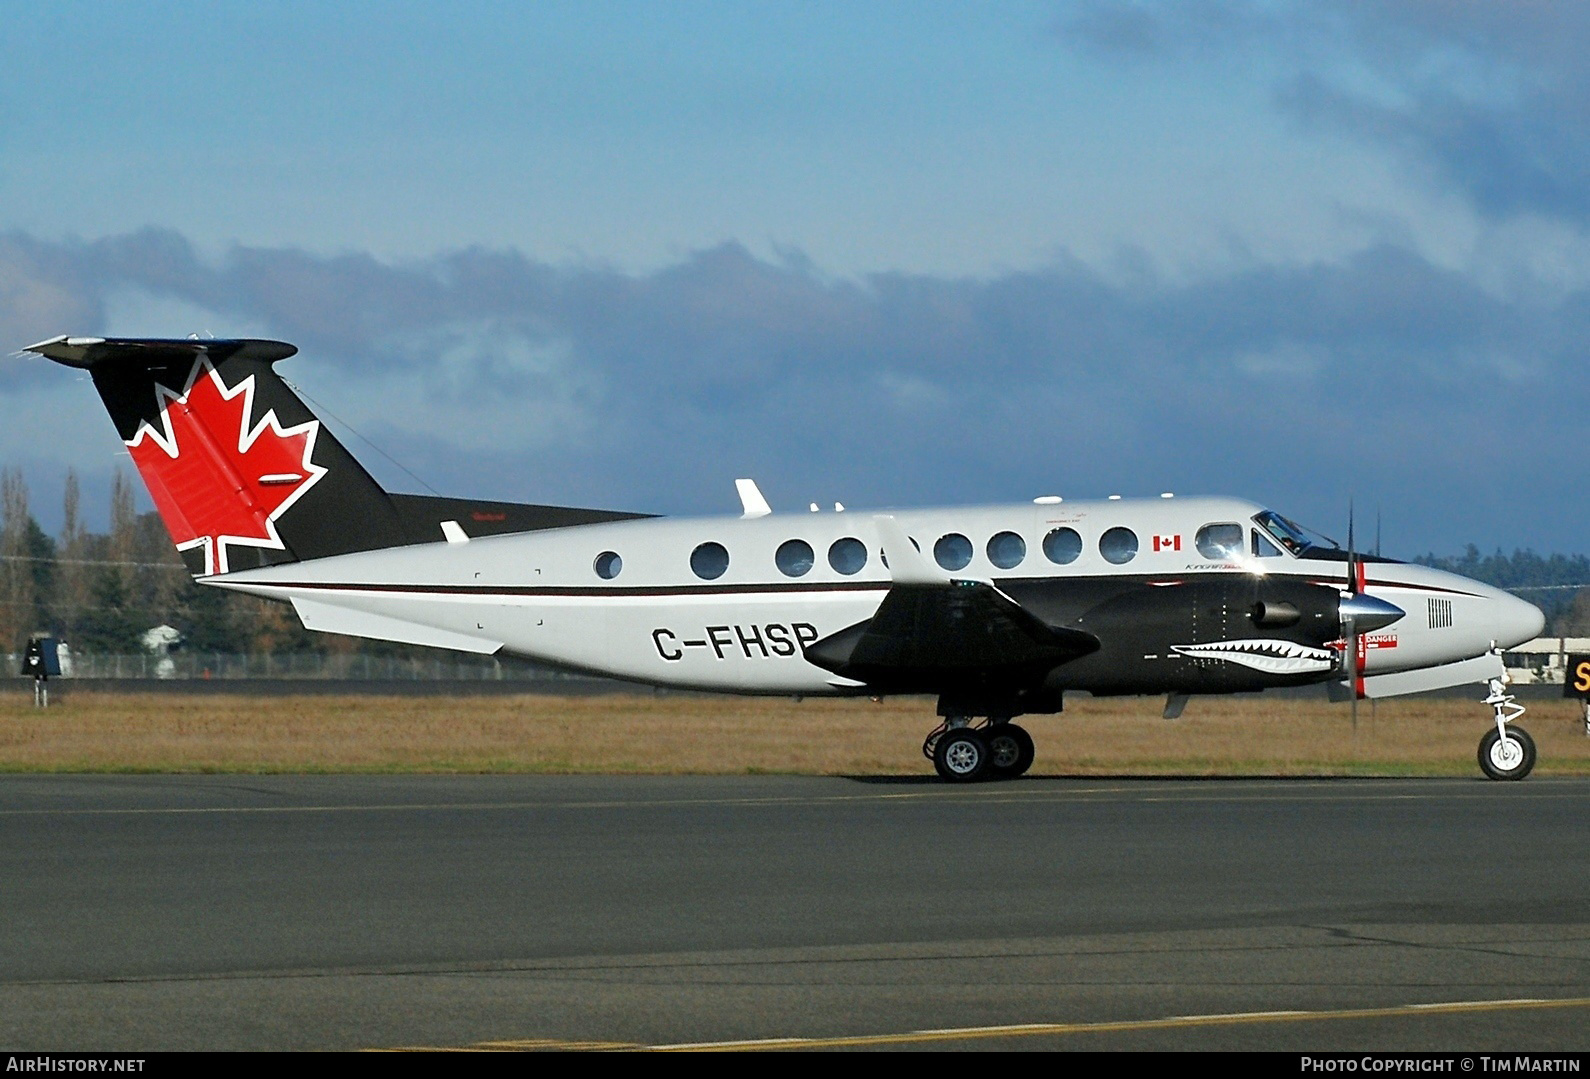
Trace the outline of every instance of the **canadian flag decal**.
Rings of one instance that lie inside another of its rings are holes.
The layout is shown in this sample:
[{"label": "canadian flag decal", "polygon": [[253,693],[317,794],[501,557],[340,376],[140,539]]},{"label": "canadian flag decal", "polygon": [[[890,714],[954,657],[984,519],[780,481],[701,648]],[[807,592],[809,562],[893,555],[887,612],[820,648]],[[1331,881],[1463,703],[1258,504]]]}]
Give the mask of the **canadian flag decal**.
[{"label": "canadian flag decal", "polygon": [[1170,535],[1162,535],[1156,534],[1153,538],[1153,551],[1158,552],[1165,550],[1181,551],[1182,546],[1180,534]]},{"label": "canadian flag decal", "polygon": [[207,574],[227,573],[229,544],[285,549],[274,522],[327,472],[311,460],[320,424],[316,419],[285,430],[271,410],[251,426],[255,380],[252,375],[229,390],[206,356],[197,361],[181,394],[156,383],[160,430],[145,422],[126,445],[178,550],[203,546]]}]

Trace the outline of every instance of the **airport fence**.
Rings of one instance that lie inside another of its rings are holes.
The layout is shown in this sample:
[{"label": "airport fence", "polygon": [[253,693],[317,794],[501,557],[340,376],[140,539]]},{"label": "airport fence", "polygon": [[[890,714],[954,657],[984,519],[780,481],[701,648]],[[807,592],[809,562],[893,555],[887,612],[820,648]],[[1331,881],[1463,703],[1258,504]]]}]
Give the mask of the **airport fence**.
[{"label": "airport fence", "polygon": [[[522,661],[463,655],[411,656],[288,654],[253,653],[247,654],[183,652],[170,656],[139,654],[75,654],[63,662],[62,677],[92,679],[227,680],[258,679],[380,681],[553,681],[579,677]],[[5,658],[10,674],[21,671],[22,655],[9,653]]]}]

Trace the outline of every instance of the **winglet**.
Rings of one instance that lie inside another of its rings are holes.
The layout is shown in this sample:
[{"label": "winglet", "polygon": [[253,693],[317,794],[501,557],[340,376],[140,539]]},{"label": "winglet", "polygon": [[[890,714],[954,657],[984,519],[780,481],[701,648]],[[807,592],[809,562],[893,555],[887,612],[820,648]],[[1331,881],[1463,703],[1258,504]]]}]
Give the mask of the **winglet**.
[{"label": "winglet", "polygon": [[737,491],[743,507],[742,519],[749,519],[770,515],[773,511],[753,479],[747,478],[740,478],[735,481]]},{"label": "winglet", "polygon": [[877,527],[893,582],[897,584],[937,585],[950,583],[951,577],[930,561],[909,538],[895,517],[888,515],[876,515],[873,519]]}]

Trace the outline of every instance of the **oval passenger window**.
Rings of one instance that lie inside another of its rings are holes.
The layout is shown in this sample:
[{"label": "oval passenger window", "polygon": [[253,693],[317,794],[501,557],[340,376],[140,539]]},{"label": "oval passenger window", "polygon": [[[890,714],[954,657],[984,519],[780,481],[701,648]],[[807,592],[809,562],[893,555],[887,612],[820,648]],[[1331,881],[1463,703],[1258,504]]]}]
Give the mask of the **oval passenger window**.
[{"label": "oval passenger window", "polygon": [[1138,553],[1139,541],[1137,535],[1130,529],[1123,527],[1118,527],[1107,530],[1100,538],[1099,545],[1100,554],[1109,562],[1118,565],[1130,562]]},{"label": "oval passenger window", "polygon": [[815,557],[812,547],[803,540],[793,539],[784,542],[778,548],[775,555],[775,561],[778,568],[785,575],[791,577],[801,577],[814,567]]},{"label": "oval passenger window", "polygon": [[1042,546],[1046,558],[1053,563],[1061,565],[1072,563],[1079,557],[1083,547],[1083,542],[1079,533],[1069,527],[1062,527],[1051,530],[1045,537]]},{"label": "oval passenger window", "polygon": [[593,567],[597,575],[603,579],[610,580],[616,577],[622,569],[622,558],[615,552],[607,551],[598,555],[594,561]]},{"label": "oval passenger window", "polygon": [[835,541],[830,547],[828,553],[828,562],[834,570],[845,575],[852,575],[860,571],[866,564],[868,555],[865,545],[859,540],[852,537],[847,537]]},{"label": "oval passenger window", "polygon": [[724,546],[715,542],[707,542],[696,547],[690,558],[691,568],[698,577],[709,580],[716,579],[725,573],[729,564],[729,554]]},{"label": "oval passenger window", "polygon": [[1016,567],[1025,559],[1026,545],[1024,539],[1014,532],[1005,531],[997,534],[990,539],[987,545],[987,554],[990,561],[998,568],[1009,569]]},{"label": "oval passenger window", "polygon": [[971,542],[966,536],[952,532],[940,538],[934,545],[934,557],[939,566],[946,570],[954,571],[964,568],[970,561],[973,549]]},{"label": "oval passenger window", "polygon": [[1244,534],[1243,526],[1236,523],[1218,523],[1202,526],[1196,534],[1195,544],[1200,554],[1208,559],[1216,561],[1238,557],[1242,553]]}]

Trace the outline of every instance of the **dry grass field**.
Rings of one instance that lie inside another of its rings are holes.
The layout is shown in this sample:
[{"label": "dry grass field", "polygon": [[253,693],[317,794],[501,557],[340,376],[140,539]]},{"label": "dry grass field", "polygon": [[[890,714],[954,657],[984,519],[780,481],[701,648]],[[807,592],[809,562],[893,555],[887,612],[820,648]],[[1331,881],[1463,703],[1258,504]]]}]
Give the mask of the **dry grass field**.
[{"label": "dry grass field", "polygon": [[[277,772],[806,774],[925,775],[932,771],[917,747],[935,720],[928,699],[795,701],[682,695],[524,696],[451,698],[115,694],[76,692],[46,711],[35,711],[26,695],[0,697],[0,772]],[[1159,698],[1075,699],[1064,715],[1023,720],[1038,742],[1034,775],[1479,775],[1474,755],[1489,712],[1474,700],[1403,700],[1361,705],[1356,733],[1347,707],[1318,701],[1254,697],[1195,699],[1179,721],[1162,720]],[[1575,701],[1534,701],[1523,724],[1540,747],[1537,774],[1590,774],[1590,745]]]}]

